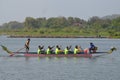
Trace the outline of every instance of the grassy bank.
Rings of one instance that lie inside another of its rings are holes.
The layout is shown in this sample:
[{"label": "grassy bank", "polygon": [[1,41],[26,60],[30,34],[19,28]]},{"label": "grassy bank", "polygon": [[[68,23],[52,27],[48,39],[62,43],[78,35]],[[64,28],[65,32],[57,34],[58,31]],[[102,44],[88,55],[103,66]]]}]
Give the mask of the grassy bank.
[{"label": "grassy bank", "polygon": [[[91,30],[87,30],[81,29],[81,30],[77,28],[73,29],[74,28],[71,28],[67,29],[69,28],[63,29],[54,29],[42,28],[40,29],[24,29],[10,30],[0,30],[0,34],[4,34],[9,35],[12,37],[29,37],[27,36],[32,37],[107,37],[116,38],[120,38],[120,36],[115,36],[106,31],[102,31],[96,32]],[[118,34],[120,34],[119,32]]]}]

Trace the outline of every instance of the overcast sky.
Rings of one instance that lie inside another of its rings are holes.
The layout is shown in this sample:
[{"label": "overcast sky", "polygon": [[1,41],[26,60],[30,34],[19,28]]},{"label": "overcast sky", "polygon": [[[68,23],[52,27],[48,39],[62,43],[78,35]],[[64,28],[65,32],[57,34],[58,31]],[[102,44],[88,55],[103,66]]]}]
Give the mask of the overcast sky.
[{"label": "overcast sky", "polygon": [[74,17],[78,17],[82,19],[87,20],[91,17],[94,16],[102,17],[108,15],[116,14],[120,14],[120,0],[0,0],[0,24],[2,24],[11,21],[16,21],[23,22],[26,17],[35,17],[33,18],[45,17],[49,18],[50,17],[56,17],[60,16],[69,17],[69,16]]}]

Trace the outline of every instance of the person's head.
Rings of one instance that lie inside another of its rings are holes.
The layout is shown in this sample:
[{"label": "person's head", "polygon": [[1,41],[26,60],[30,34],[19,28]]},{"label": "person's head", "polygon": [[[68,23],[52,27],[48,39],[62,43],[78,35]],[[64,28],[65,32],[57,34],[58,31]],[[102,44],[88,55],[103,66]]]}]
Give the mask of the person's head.
[{"label": "person's head", "polygon": [[49,45],[48,48],[51,48]]},{"label": "person's head", "polygon": [[30,41],[30,38],[28,38],[28,41]]},{"label": "person's head", "polygon": [[94,44],[92,43],[91,41],[90,45]]},{"label": "person's head", "polygon": [[75,47],[76,48],[78,48],[77,44]]},{"label": "person's head", "polygon": [[69,49],[68,45],[66,48]]},{"label": "person's head", "polygon": [[59,48],[58,44],[56,47],[57,48]]},{"label": "person's head", "polygon": [[60,47],[58,47],[58,50],[60,50]]}]

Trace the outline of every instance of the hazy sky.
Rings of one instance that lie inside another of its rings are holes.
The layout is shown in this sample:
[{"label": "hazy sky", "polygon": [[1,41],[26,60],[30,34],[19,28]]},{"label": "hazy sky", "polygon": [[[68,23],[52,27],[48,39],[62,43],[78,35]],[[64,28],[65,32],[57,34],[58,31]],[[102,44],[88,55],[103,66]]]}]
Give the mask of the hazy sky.
[{"label": "hazy sky", "polygon": [[86,20],[93,16],[103,17],[103,16],[115,14],[120,14],[120,0],[0,0],[0,24],[2,24],[6,22],[12,21],[16,21],[23,22],[26,17],[32,17],[36,18],[41,17],[48,17],[46,18],[53,17],[63,16],[67,17],[71,16],[74,17],[78,17],[82,19]]}]

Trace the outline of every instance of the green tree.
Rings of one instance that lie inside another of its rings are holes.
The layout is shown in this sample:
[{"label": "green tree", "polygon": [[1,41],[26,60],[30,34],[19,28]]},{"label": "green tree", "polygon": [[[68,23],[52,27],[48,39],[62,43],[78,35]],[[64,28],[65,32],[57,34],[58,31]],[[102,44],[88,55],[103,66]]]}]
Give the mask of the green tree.
[{"label": "green tree", "polygon": [[36,20],[38,28],[45,27],[46,27],[46,18],[37,18]]},{"label": "green tree", "polygon": [[116,31],[120,31],[120,17],[117,18],[112,20],[112,28],[116,30]]},{"label": "green tree", "polygon": [[37,23],[36,19],[35,19],[31,17],[26,17],[24,24],[24,27],[29,28],[27,29],[34,28],[39,28],[37,24]]},{"label": "green tree", "polygon": [[69,27],[71,24],[72,26],[74,22],[74,18],[72,17],[68,17],[68,21]]},{"label": "green tree", "polygon": [[8,23],[4,23],[2,26],[2,28],[11,29],[18,29],[23,28],[23,23],[22,23],[15,21],[11,21]]}]

